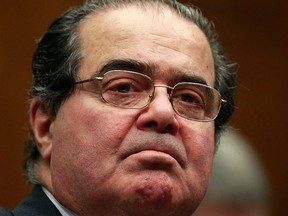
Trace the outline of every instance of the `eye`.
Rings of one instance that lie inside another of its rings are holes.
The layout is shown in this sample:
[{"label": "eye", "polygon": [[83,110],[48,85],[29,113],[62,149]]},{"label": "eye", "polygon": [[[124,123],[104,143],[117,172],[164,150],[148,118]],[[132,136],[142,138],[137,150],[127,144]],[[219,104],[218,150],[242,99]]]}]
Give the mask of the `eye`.
[{"label": "eye", "polygon": [[132,88],[130,84],[120,84],[116,86],[116,90],[119,92],[123,93],[127,93],[127,92],[131,91]]},{"label": "eye", "polygon": [[202,112],[205,108],[205,104],[201,97],[198,95],[194,93],[189,93],[191,94],[181,94],[178,99],[178,101],[179,105],[188,110],[195,112]]},{"label": "eye", "polygon": [[172,93],[173,103],[174,108],[179,114],[184,116],[193,117],[194,119],[198,119],[202,118],[205,112],[206,107],[205,96],[202,90],[199,86],[190,84],[178,84],[174,89]]},{"label": "eye", "polygon": [[182,105],[189,106],[195,106],[204,107],[204,102],[201,96],[196,92],[190,89],[182,89],[174,93],[173,96],[173,100],[175,100],[182,104]]},{"label": "eye", "polygon": [[145,106],[149,101],[149,96],[153,89],[153,83],[150,78],[144,75],[134,72],[130,72],[118,71],[116,72],[108,72],[102,81],[102,85],[101,89],[102,97],[106,102],[112,105],[128,108],[130,107],[135,108],[140,108]]},{"label": "eye", "polygon": [[183,94],[181,95],[180,96],[180,100],[187,103],[196,104],[194,105],[199,104],[199,106],[202,102],[200,97],[198,96],[193,95],[195,94],[191,95],[193,94]]},{"label": "eye", "polygon": [[119,79],[115,79],[111,80],[103,85],[104,89],[102,90],[107,91],[109,91],[117,93],[127,93],[140,92],[144,89],[143,88],[139,82],[131,79],[125,78],[121,78]]}]

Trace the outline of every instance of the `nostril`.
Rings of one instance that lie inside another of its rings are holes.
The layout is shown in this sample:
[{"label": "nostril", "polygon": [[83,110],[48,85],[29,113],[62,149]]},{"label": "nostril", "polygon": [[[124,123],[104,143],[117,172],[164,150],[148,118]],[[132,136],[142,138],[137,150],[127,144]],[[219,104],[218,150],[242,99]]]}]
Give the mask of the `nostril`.
[{"label": "nostril", "polygon": [[166,131],[172,131],[173,129],[173,127],[170,123],[167,127],[166,125]]},{"label": "nostril", "polygon": [[144,124],[146,129],[152,129],[162,133],[173,133],[174,129],[173,125],[171,124],[166,125],[168,126],[163,126],[159,125],[156,121],[150,121]]},{"label": "nostril", "polygon": [[148,128],[158,127],[156,126],[158,125],[156,121],[151,121],[146,123],[145,122],[145,127]]}]

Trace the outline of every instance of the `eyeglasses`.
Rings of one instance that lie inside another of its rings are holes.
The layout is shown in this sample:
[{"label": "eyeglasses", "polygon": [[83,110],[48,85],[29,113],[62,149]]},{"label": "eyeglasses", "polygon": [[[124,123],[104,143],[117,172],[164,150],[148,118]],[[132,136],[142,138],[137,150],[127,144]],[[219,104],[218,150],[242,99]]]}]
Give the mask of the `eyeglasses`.
[{"label": "eyeglasses", "polygon": [[168,89],[168,96],[174,110],[177,114],[187,119],[197,121],[204,122],[213,121],[217,116],[220,110],[222,103],[226,103],[226,101],[222,99],[220,93],[215,89],[206,85],[190,82],[183,82],[177,83],[174,87],[163,85],[155,85],[152,79],[148,76],[137,72],[121,70],[114,70],[107,72],[102,76],[98,76],[91,79],[82,80],[74,83],[75,85],[90,82],[93,84],[91,91],[100,91],[102,99],[108,104],[116,107],[134,109],[140,109],[145,107],[153,100],[155,93],[155,87],[163,87]]}]

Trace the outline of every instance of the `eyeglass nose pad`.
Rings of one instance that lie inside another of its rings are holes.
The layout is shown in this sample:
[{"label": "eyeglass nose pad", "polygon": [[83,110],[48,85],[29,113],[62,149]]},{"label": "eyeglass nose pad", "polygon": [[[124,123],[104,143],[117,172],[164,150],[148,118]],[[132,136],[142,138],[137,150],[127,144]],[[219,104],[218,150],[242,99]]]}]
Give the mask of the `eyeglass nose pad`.
[{"label": "eyeglass nose pad", "polygon": [[173,93],[173,89],[167,88],[167,94],[170,101],[172,104],[173,96],[172,98]]},{"label": "eyeglass nose pad", "polygon": [[149,102],[150,102],[154,99],[155,95],[155,85],[154,88],[152,92],[151,93],[150,95],[149,93]]}]

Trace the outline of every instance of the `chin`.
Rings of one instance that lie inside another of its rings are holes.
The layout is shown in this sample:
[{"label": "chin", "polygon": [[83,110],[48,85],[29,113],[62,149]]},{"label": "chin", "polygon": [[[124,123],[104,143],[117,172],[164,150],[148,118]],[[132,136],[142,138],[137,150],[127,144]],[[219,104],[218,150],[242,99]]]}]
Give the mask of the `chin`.
[{"label": "chin", "polygon": [[186,190],[179,188],[179,183],[174,182],[172,178],[168,174],[164,172],[155,172],[153,173],[149,172],[142,176],[132,183],[130,185],[128,189],[125,201],[122,206],[127,210],[127,215],[135,215],[139,216],[150,215],[158,215],[156,216],[167,215],[171,216],[173,215],[177,216],[184,215],[191,215],[194,209],[193,203],[190,199],[189,192],[188,194]]}]

